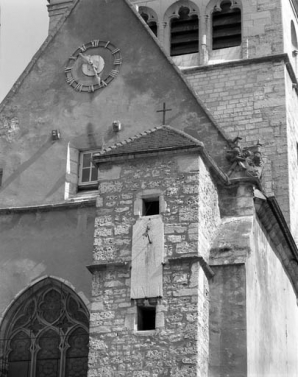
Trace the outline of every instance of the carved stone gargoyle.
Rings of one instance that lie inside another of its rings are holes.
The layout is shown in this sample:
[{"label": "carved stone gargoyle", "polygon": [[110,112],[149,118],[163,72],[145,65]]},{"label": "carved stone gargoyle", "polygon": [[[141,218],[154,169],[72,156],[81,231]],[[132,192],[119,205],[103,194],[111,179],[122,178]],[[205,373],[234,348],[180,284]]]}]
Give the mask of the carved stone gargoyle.
[{"label": "carved stone gargoyle", "polygon": [[262,144],[258,141],[256,145],[242,148],[240,144],[241,137],[237,136],[236,138],[231,141],[231,150],[227,150],[227,160],[232,163],[232,165],[228,173],[228,176],[231,176],[231,174],[237,172],[239,173],[239,169],[245,172],[247,176],[251,176],[256,177],[260,179],[262,174],[263,166],[262,154],[261,150]]}]

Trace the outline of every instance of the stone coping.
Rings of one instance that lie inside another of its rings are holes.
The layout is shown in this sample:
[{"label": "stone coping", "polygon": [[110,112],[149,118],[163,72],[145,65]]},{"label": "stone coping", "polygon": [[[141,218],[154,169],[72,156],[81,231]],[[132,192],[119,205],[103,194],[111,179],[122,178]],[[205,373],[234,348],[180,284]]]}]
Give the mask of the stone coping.
[{"label": "stone coping", "polygon": [[3,215],[17,213],[21,213],[44,212],[53,211],[55,210],[72,209],[88,207],[95,207],[96,203],[96,198],[92,197],[90,198],[84,199],[73,201],[75,200],[71,200],[59,203],[51,204],[43,204],[39,205],[39,204],[28,206],[14,207],[0,208],[0,215]]}]

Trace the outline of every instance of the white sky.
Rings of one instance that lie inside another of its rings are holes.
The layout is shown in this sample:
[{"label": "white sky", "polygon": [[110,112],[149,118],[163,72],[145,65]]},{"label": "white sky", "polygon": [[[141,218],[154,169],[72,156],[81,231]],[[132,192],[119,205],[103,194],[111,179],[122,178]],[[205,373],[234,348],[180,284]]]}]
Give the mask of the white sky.
[{"label": "white sky", "polygon": [[48,23],[47,0],[0,0],[1,21],[0,38],[0,103],[12,86],[21,74],[35,53],[47,37],[48,29]]}]

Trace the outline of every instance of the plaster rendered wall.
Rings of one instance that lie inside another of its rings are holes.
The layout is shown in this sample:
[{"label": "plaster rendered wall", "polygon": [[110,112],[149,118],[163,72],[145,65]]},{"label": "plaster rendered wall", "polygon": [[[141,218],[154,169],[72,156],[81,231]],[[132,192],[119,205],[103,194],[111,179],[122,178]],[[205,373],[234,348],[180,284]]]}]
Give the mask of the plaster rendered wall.
[{"label": "plaster rendered wall", "polygon": [[[267,195],[272,195],[276,196],[286,218],[289,222],[289,178],[287,148],[287,125],[285,83],[285,67],[283,61],[270,61],[256,62],[252,61],[245,63],[232,63],[200,68],[186,72],[186,76],[196,92],[218,121],[220,125],[231,139],[238,135],[242,137],[241,145],[246,146],[254,145],[259,141],[263,144],[262,151],[264,159],[264,168],[262,178],[262,183]],[[295,201],[294,213],[298,210],[298,203]]]},{"label": "plaster rendered wall", "polygon": [[[114,0],[107,1],[85,0],[79,2],[56,36],[50,41],[47,47],[43,46],[40,56],[32,68],[27,71],[21,85],[13,90],[0,108],[0,168],[3,168],[3,182],[0,195],[0,205],[4,207],[31,204],[58,202],[64,200],[67,149],[68,143],[79,150],[99,148],[109,145],[161,124],[162,114],[155,112],[161,108],[164,101],[172,111],[167,113],[167,122],[174,127],[185,130],[204,142],[217,161],[221,164],[221,151],[226,143],[184,82],[160,49],[146,28],[124,1]],[[118,77],[104,90],[93,93],[78,93],[66,83],[64,69],[70,55],[82,44],[97,38],[104,41],[110,41],[121,50],[123,61]],[[51,139],[51,131],[57,129],[61,130],[61,140],[53,143]],[[116,119],[122,123],[122,131],[117,133],[112,132],[112,123]]]},{"label": "plaster rendered wall", "polygon": [[298,312],[296,298],[288,278],[268,239],[264,230],[257,219],[255,219],[254,228],[254,249],[250,255],[246,264],[246,271],[247,277],[246,281],[247,301],[247,328],[248,376],[255,376],[269,377],[274,376],[287,376],[292,377],[297,375],[298,371],[297,355],[298,349],[297,337],[298,325]]},{"label": "plaster rendered wall", "polygon": [[35,280],[47,275],[51,275],[70,283],[88,305],[91,293],[91,273],[85,268],[92,260],[92,250],[94,227],[95,208],[67,209],[44,212],[37,211],[6,214],[0,214],[0,237],[1,241],[0,250],[0,319],[8,306],[17,295]]},{"label": "plaster rendered wall", "polygon": [[[89,377],[98,376],[112,377],[115,373],[126,377],[155,376],[208,376],[208,283],[203,271],[192,256],[201,254],[198,244],[202,230],[198,219],[204,215],[199,211],[201,182],[204,187],[203,191],[210,187],[210,197],[214,198],[215,192],[210,179],[197,156],[159,156],[127,162],[101,165],[100,174],[99,196],[97,200],[97,216],[95,220],[94,263],[108,263],[106,268],[98,267],[99,271],[94,272],[93,283],[93,298],[90,328],[91,339],[90,346],[90,364]],[[132,227],[140,217],[135,202],[138,194],[154,193],[154,189],[164,194],[165,210],[160,215],[164,224],[164,241],[163,293],[157,304],[156,331],[137,331],[137,312],[136,301],[131,299],[131,272],[130,268],[132,241]],[[205,224],[213,224],[217,221],[209,218],[210,214],[206,212]],[[212,216],[219,216],[216,210]]]},{"label": "plaster rendered wall", "polygon": [[210,330],[210,344],[209,377],[242,377],[247,376],[247,352],[246,303],[246,289],[245,264],[228,264],[226,265],[211,266],[215,275],[210,281]]},{"label": "plaster rendered wall", "polygon": [[[288,154],[289,176],[289,198],[290,208],[297,208],[298,192],[298,97],[296,92],[292,86],[292,81],[288,75],[286,75],[286,93],[287,117],[287,121],[288,129],[287,127],[288,139]],[[290,217],[291,231],[297,243],[298,241],[298,214],[296,210],[290,211]]]}]

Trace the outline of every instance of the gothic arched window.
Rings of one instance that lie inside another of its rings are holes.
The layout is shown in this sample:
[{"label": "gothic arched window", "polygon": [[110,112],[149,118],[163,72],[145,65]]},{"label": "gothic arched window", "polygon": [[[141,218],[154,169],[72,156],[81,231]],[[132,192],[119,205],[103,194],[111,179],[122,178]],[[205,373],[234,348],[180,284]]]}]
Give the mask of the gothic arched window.
[{"label": "gothic arched window", "polygon": [[157,36],[157,16],[153,10],[147,7],[141,7],[143,6],[139,7],[139,12],[141,16],[147,24],[153,33]]},{"label": "gothic arched window", "polygon": [[237,2],[234,0],[225,0],[215,7],[215,10],[212,15],[212,49],[214,50],[227,48],[241,45],[241,10],[237,6]]},{"label": "gothic arched window", "polygon": [[2,362],[0,373],[1,377],[82,377],[87,376],[88,357],[89,325],[89,314],[84,304],[74,291],[61,282],[51,278],[47,278],[32,286],[19,297],[10,308],[3,319],[0,333]]},{"label": "gothic arched window", "polygon": [[171,20],[170,43],[170,56],[176,56],[194,53],[197,53],[199,50],[199,25],[198,18],[197,14],[192,14],[191,9],[185,6],[180,6],[178,13],[178,17],[176,17]]}]

